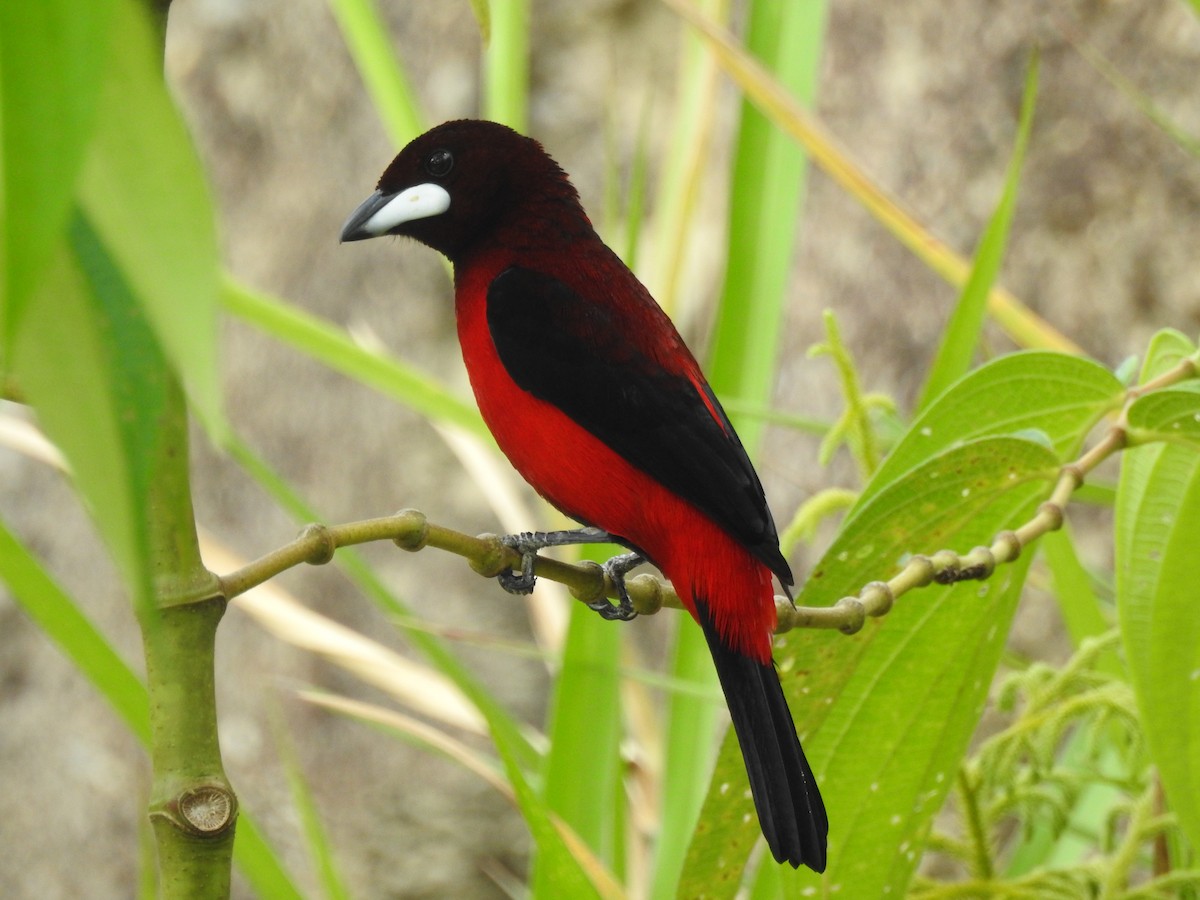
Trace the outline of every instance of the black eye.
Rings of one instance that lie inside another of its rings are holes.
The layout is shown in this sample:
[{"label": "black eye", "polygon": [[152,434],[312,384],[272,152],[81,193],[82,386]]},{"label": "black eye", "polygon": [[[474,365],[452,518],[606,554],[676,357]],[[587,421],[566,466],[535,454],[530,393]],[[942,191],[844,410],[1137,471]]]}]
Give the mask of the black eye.
[{"label": "black eye", "polygon": [[444,149],[440,149],[432,152],[426,159],[424,165],[427,172],[431,175],[438,178],[443,177],[449,173],[453,167],[454,163],[454,159],[453,154],[449,151]]}]

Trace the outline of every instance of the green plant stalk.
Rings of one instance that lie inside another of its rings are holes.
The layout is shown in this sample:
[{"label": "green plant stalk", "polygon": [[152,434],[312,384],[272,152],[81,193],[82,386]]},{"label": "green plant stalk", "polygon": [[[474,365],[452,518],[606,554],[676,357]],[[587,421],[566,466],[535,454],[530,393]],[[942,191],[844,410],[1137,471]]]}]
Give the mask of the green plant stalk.
[{"label": "green plant stalk", "polygon": [[[776,369],[787,278],[790,272],[797,221],[805,189],[807,164],[805,151],[780,130],[748,100],[744,98],[732,177],[727,268],[706,370],[715,391],[748,401],[765,402],[769,397]],[[813,102],[826,10],[824,1],[761,0],[751,7],[745,44],[803,104]],[[735,418],[744,445],[752,448],[758,444],[763,425],[760,420]]]},{"label": "green plant stalk", "polygon": [[352,56],[387,134],[395,147],[402,147],[425,130],[423,117],[404,68],[393,51],[387,30],[372,0],[330,0],[329,6],[341,30],[346,47]]},{"label": "green plant stalk", "polygon": [[[671,165],[660,166],[658,176],[661,182],[655,198],[653,273],[647,284],[662,308],[674,318],[679,313],[678,294],[691,220],[705,163],[709,155],[717,85],[717,65],[711,54],[706,51],[698,37],[686,30],[680,36],[678,76],[675,88],[674,119],[670,129],[671,136],[665,157]],[[723,18],[728,5],[727,0],[698,0],[707,14],[715,18]]]},{"label": "green plant stalk", "polygon": [[163,368],[165,400],[148,489],[147,528],[154,603],[138,605],[149,691],[153,782],[149,811],[158,846],[161,897],[168,898],[221,898],[229,895],[237,801],[223,770],[218,740],[215,686],[215,632],[226,605],[215,576],[204,568],[199,552],[189,485],[186,402],[176,377]]},{"label": "green plant stalk", "polygon": [[[620,746],[622,727],[619,668],[622,631],[580,605],[573,605],[547,729],[550,745],[545,757],[543,794],[546,804],[589,846],[602,861],[617,872],[619,821],[623,817],[624,795]],[[533,867],[531,897],[555,898],[563,895],[539,857]],[[604,547],[586,547],[584,558],[604,559]]]},{"label": "green plant stalk", "polygon": [[983,882],[991,881],[994,875],[987,829],[979,806],[977,793],[978,785],[966,766],[961,766],[958,773],[958,788],[963,807],[963,818],[967,826],[972,852],[972,869],[975,876]]},{"label": "green plant stalk", "polygon": [[490,41],[485,54],[486,71],[484,108],[487,118],[507,125],[522,133],[527,133],[529,62],[529,0],[492,0]]}]

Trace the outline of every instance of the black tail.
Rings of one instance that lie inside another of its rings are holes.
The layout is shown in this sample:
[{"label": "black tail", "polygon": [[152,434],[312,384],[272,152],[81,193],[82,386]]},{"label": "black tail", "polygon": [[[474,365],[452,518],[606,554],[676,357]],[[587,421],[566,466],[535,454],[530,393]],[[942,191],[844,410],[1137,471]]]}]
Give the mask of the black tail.
[{"label": "black tail", "polygon": [[749,777],[751,791],[763,834],[775,859],[796,867],[803,864],[820,873],[826,868],[828,818],[815,778],[802,751],[777,673],[771,663],[762,664],[727,647],[720,638],[703,602],[697,602],[697,611],[729,709]]}]

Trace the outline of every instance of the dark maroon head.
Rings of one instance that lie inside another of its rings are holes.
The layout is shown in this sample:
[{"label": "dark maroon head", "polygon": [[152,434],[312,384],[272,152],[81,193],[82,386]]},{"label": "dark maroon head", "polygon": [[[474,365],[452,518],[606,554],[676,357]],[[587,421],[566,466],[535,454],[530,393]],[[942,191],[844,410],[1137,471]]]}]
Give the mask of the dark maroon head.
[{"label": "dark maroon head", "polygon": [[355,210],[342,228],[341,241],[355,241],[383,235],[411,236],[454,260],[517,220],[533,225],[528,218],[581,213],[576,193],[563,172],[537,142],[501,125],[489,121],[459,120],[439,125],[409,143],[385,170],[374,193]]}]

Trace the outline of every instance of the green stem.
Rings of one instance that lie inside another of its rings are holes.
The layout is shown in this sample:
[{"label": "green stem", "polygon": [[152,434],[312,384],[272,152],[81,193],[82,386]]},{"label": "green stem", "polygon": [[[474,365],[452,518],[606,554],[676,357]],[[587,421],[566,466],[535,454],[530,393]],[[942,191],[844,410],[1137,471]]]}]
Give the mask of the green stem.
[{"label": "green stem", "polygon": [[974,874],[980,881],[987,883],[993,879],[994,871],[988,845],[986,830],[978,803],[975,783],[965,765],[959,769],[958,786],[964,809],[964,818],[969,834],[970,843],[973,849]]},{"label": "green stem", "polygon": [[218,739],[214,683],[216,629],[226,605],[215,576],[205,569],[200,557],[190,494],[186,405],[178,380],[164,370],[165,396],[156,453],[148,487],[149,505],[146,518],[154,603],[139,605],[150,706],[153,783],[149,812],[157,842],[162,898],[228,898],[237,802],[223,769]]}]

